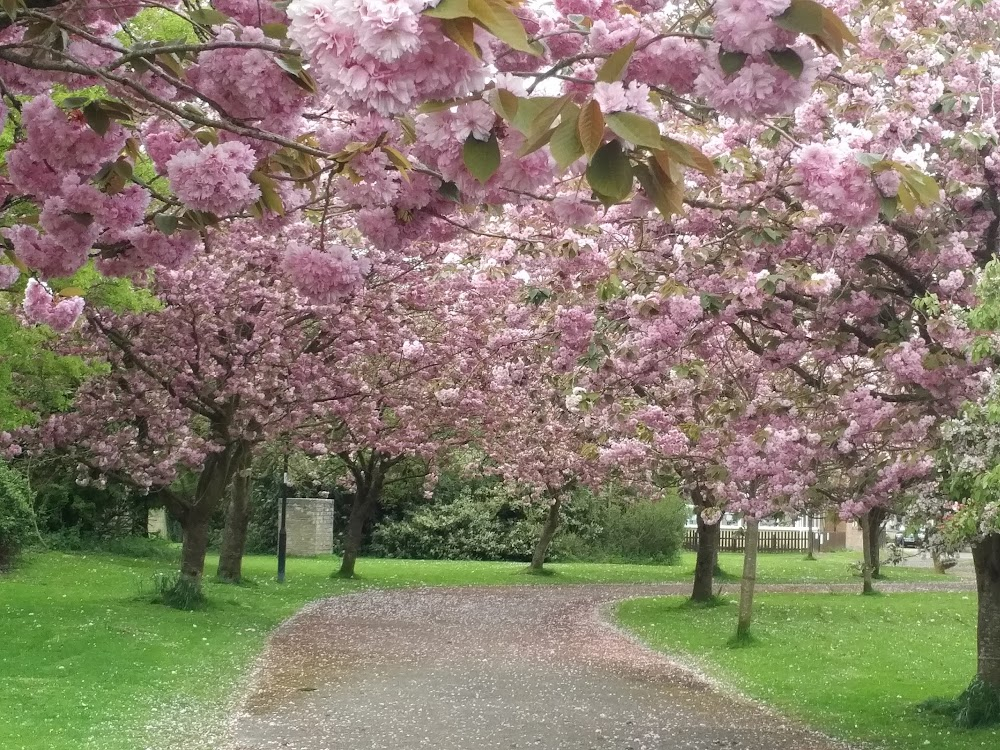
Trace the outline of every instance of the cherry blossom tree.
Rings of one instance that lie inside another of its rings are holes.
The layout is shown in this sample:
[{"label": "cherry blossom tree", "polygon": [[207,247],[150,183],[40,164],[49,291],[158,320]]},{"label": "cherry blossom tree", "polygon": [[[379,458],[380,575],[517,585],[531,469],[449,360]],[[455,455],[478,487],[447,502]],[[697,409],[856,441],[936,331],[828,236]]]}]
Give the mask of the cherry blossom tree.
[{"label": "cherry blossom tree", "polygon": [[0,68],[5,117],[13,121],[14,142],[6,161],[4,247],[14,266],[40,280],[28,286],[27,310],[33,319],[66,327],[80,311],[76,290],[56,281],[95,257],[108,272],[178,265],[197,250],[188,234],[236,217],[265,221],[301,210],[356,214],[358,228],[376,244],[397,243],[451,230],[461,206],[530,204],[568,168],[606,206],[628,200],[636,185],[664,212],[676,210],[684,166],[707,167],[697,148],[659,133],[700,117],[693,95],[724,111],[746,115],[786,113],[806,97],[821,68],[818,48],[839,53],[852,36],[832,12],[811,0],[707,7],[696,1],[675,6],[561,2],[522,6],[502,0],[361,3],[356,0],[294,0],[284,11],[264,0],[223,0],[172,7],[140,0],[95,4],[89,0],[12,0],[5,10]]},{"label": "cherry blossom tree", "polygon": [[[212,251],[182,270],[157,272],[150,288],[162,302],[162,309],[119,313],[106,309],[89,309],[79,344],[66,344],[81,355],[107,360],[111,370],[89,381],[78,393],[71,413],[54,416],[39,430],[44,444],[72,451],[81,460],[82,480],[100,481],[105,475],[125,479],[134,486],[158,493],[184,530],[181,573],[196,582],[202,575],[210,520],[234,477],[246,475],[255,449],[308,419],[318,398],[328,401],[357,392],[360,386],[347,369],[330,366],[365,351],[366,339],[351,334],[363,305],[352,315],[344,313],[350,306],[330,290],[322,304],[314,304],[298,293],[281,267],[285,259],[275,244],[294,245],[313,228],[295,225],[265,237],[246,225],[206,237]],[[191,497],[170,487],[185,469],[198,477]],[[224,577],[238,579],[241,548],[223,556],[236,567],[219,571]],[[346,295],[352,293],[341,278],[353,267],[339,268],[334,287]],[[364,280],[357,273],[353,281],[359,288]]]}]

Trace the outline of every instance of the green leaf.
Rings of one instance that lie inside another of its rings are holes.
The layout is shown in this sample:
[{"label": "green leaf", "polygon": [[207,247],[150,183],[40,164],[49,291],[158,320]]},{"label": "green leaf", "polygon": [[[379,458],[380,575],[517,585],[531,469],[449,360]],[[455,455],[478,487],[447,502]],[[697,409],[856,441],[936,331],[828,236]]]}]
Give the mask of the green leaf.
[{"label": "green leaf", "polygon": [[599,105],[594,99],[584,105],[579,115],[577,124],[578,136],[584,150],[588,158],[592,157],[600,146],[603,140],[605,129],[605,121]]},{"label": "green leaf", "polygon": [[428,8],[422,11],[422,14],[426,16],[440,19],[473,18],[475,16],[470,7],[469,0],[443,0],[434,7]]},{"label": "green leaf", "polygon": [[[547,117],[549,113],[548,110],[561,101],[561,97],[540,96],[529,98],[518,98],[518,105],[514,117],[509,119],[514,128],[523,134],[527,134],[533,129],[537,122],[543,115]],[[558,114],[556,110],[548,120],[543,129],[547,128],[555,119]]]},{"label": "green leaf", "polygon": [[783,29],[808,35],[816,35],[822,33],[824,24],[824,7],[813,0],[792,0],[790,6],[781,14],[773,18],[773,22]]},{"label": "green leaf", "polygon": [[800,77],[804,69],[804,63],[801,57],[792,49],[784,49],[782,50],[769,50],[768,54],[773,63],[780,68],[796,79]]},{"label": "green leaf", "polygon": [[743,68],[748,58],[747,53],[719,50],[718,59],[721,67],[725,74],[730,75],[735,73]]},{"label": "green leaf", "polygon": [[672,138],[664,136],[661,140],[661,146],[675,161],[697,170],[710,177],[715,174],[715,165],[704,153],[694,146]]},{"label": "green leaf", "polygon": [[161,214],[163,213],[154,215],[153,220],[154,224],[160,232],[168,236],[173,234],[178,228],[178,217],[168,214]]},{"label": "green leaf", "polygon": [[459,18],[457,19],[441,19],[441,26],[442,30],[447,37],[471,54],[476,59],[481,59],[481,52],[474,39],[475,29],[475,25],[472,18]]},{"label": "green leaf", "polygon": [[881,154],[862,152],[855,154],[856,160],[865,167],[871,168],[885,160],[885,156]]},{"label": "green leaf", "polygon": [[105,192],[112,195],[120,192],[131,179],[133,174],[133,168],[131,163],[127,159],[120,158],[111,165],[110,173],[105,181]]},{"label": "green leaf", "polygon": [[266,23],[261,26],[262,30],[267,37],[279,40],[287,39],[288,26],[283,23]]},{"label": "green leaf", "polygon": [[63,108],[68,109],[81,109],[93,100],[84,96],[72,96],[64,99],[60,103]]},{"label": "green leaf", "polygon": [[818,42],[840,57],[843,56],[845,43],[857,44],[858,39],[842,20],[839,16],[830,9],[823,6],[823,30],[816,38]]},{"label": "green leaf", "polygon": [[[571,97],[567,95],[553,99],[546,97],[542,99],[552,99],[550,103],[540,109],[534,111],[533,119],[526,121],[524,128],[517,128],[530,139],[535,137],[541,133],[550,129],[553,123],[570,101]],[[529,99],[525,100],[521,99],[519,103],[518,113],[515,122],[521,122],[531,116],[533,108],[528,108],[525,112],[525,104],[533,100]]]},{"label": "green leaf", "polygon": [[200,8],[190,12],[188,16],[192,22],[204,26],[220,26],[228,23],[231,19],[226,15],[212,8]]},{"label": "green leaf", "polygon": [[684,192],[682,183],[674,182],[662,168],[658,160],[652,157],[644,164],[636,164],[635,169],[635,174],[646,195],[657,208],[665,220],[674,215],[682,213]]},{"label": "green leaf", "polygon": [[552,128],[540,132],[526,138],[517,152],[518,157],[521,158],[540,149],[550,141],[556,129]]},{"label": "green leaf", "polygon": [[908,213],[914,212],[917,206],[917,200],[915,194],[907,183],[900,184],[897,194],[898,206]]},{"label": "green leaf", "polygon": [[881,199],[881,213],[886,219],[891,221],[893,219],[899,214],[899,205],[898,198],[894,197],[883,197]]},{"label": "green leaf", "polygon": [[383,145],[381,149],[389,159],[392,164],[397,168],[404,178],[408,180],[407,172],[411,170],[412,166],[406,156],[396,149],[390,146]]},{"label": "green leaf", "polygon": [[512,48],[535,56],[539,54],[536,47],[529,44],[526,32],[523,25],[504,0],[468,0],[468,5],[475,19],[489,32]]},{"label": "green leaf", "polygon": [[513,122],[519,109],[520,101],[517,96],[507,89],[495,88],[490,98],[490,104],[498,116],[509,122]]},{"label": "green leaf", "polygon": [[461,203],[461,195],[456,183],[447,180],[440,185],[437,192],[443,197],[450,201],[457,203]]},{"label": "green leaf", "polygon": [[481,184],[487,182],[499,168],[501,157],[497,136],[494,131],[488,141],[480,141],[470,134],[463,147],[463,161],[470,174]]},{"label": "green leaf", "polygon": [[617,112],[607,115],[606,121],[609,128],[617,135],[623,139],[637,146],[642,146],[656,149],[661,147],[661,137],[658,126],[652,121],[638,114],[627,112]]},{"label": "green leaf", "polygon": [[550,152],[558,167],[563,170],[583,156],[585,152],[579,136],[577,128],[579,116],[579,109],[568,116],[564,114],[559,126],[553,132],[550,142]]},{"label": "green leaf", "polygon": [[18,8],[19,8],[20,4],[17,0],[0,0],[0,5],[11,20],[16,20]]},{"label": "green leaf", "polygon": [[111,123],[111,119],[106,111],[102,108],[98,102],[92,102],[83,107],[82,111],[85,119],[90,128],[100,135],[105,135],[110,127]]},{"label": "green leaf", "polygon": [[633,174],[629,158],[616,139],[605,144],[598,149],[591,160],[586,172],[587,182],[601,201],[607,206],[623,201],[631,193],[633,182]]},{"label": "green leaf", "polygon": [[636,44],[636,39],[610,54],[598,72],[596,77],[596,81],[601,82],[612,82],[620,80],[624,74],[635,50]]},{"label": "green leaf", "polygon": [[258,170],[256,170],[250,174],[251,181],[258,185],[261,191],[261,196],[260,203],[270,211],[276,214],[280,215],[284,213],[284,205],[278,192],[276,183],[270,176]]}]

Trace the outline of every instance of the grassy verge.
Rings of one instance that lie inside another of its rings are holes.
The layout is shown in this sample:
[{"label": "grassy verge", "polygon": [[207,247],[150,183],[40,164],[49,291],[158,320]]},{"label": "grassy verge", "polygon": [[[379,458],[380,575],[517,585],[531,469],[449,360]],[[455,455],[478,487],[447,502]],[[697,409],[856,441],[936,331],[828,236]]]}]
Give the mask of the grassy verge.
[{"label": "grassy verge", "polygon": [[708,673],[806,723],[846,739],[867,741],[896,750],[977,750],[1000,747],[1000,730],[960,731],[942,719],[919,713],[914,706],[931,696],[955,696],[965,688],[975,671],[975,635],[976,613],[974,594],[931,594],[923,593],[868,597],[845,595],[760,595],[751,647],[733,648],[729,645],[736,619],[736,604],[704,609],[685,608],[680,597],[641,599],[623,603],[617,612],[621,623],[656,649],[689,655]]},{"label": "grassy verge", "polygon": [[[552,565],[550,576],[526,576],[522,564],[383,560],[362,560],[357,567],[362,577],[354,582],[330,579],[336,563],[332,558],[290,560],[287,585],[274,583],[274,558],[248,557],[244,568],[251,584],[235,588],[208,584],[209,606],[198,612],[181,612],[149,604],[153,573],[172,569],[172,560],[139,560],[113,555],[44,553],[30,557],[18,573],[0,580],[0,747],[6,750],[126,750],[211,747],[210,738],[202,746],[180,741],[175,734],[183,716],[200,732],[212,725],[225,710],[229,695],[249,662],[258,653],[269,631],[309,601],[369,586],[390,587],[425,585],[688,582],[694,559],[689,553],[675,566],[611,565],[581,563]],[[830,554],[813,563],[793,554],[761,556],[761,582],[857,582],[848,568],[856,554]],[[889,570],[889,580],[919,580],[934,576],[925,570]],[[723,554],[720,563],[728,571],[739,571],[739,555]],[[209,559],[207,570],[214,570],[217,561]]]}]

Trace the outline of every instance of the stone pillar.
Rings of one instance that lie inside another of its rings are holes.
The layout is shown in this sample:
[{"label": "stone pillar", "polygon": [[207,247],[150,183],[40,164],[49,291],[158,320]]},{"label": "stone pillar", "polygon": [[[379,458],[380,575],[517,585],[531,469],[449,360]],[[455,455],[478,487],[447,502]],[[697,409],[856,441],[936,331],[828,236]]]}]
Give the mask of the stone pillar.
[{"label": "stone pillar", "polygon": [[151,537],[159,537],[163,539],[168,539],[167,517],[165,508],[153,508],[148,511],[147,528],[147,534]]},{"label": "stone pillar", "polygon": [[287,555],[292,556],[312,556],[333,554],[333,531],[334,509],[332,498],[288,498],[286,522],[287,538]]}]

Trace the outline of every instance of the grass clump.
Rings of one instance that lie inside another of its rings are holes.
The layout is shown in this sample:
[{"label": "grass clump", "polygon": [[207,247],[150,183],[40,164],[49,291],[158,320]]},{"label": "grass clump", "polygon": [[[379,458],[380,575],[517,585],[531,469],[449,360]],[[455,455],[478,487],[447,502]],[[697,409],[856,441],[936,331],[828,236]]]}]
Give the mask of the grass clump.
[{"label": "grass clump", "polygon": [[932,698],[920,704],[919,709],[925,712],[949,718],[959,727],[969,729],[995,726],[1000,725],[1000,690],[977,678],[955,699]]},{"label": "grass clump", "polygon": [[154,576],[154,603],[163,604],[178,610],[189,611],[201,609],[208,603],[199,581],[183,576],[178,573],[167,574],[159,573]]}]

